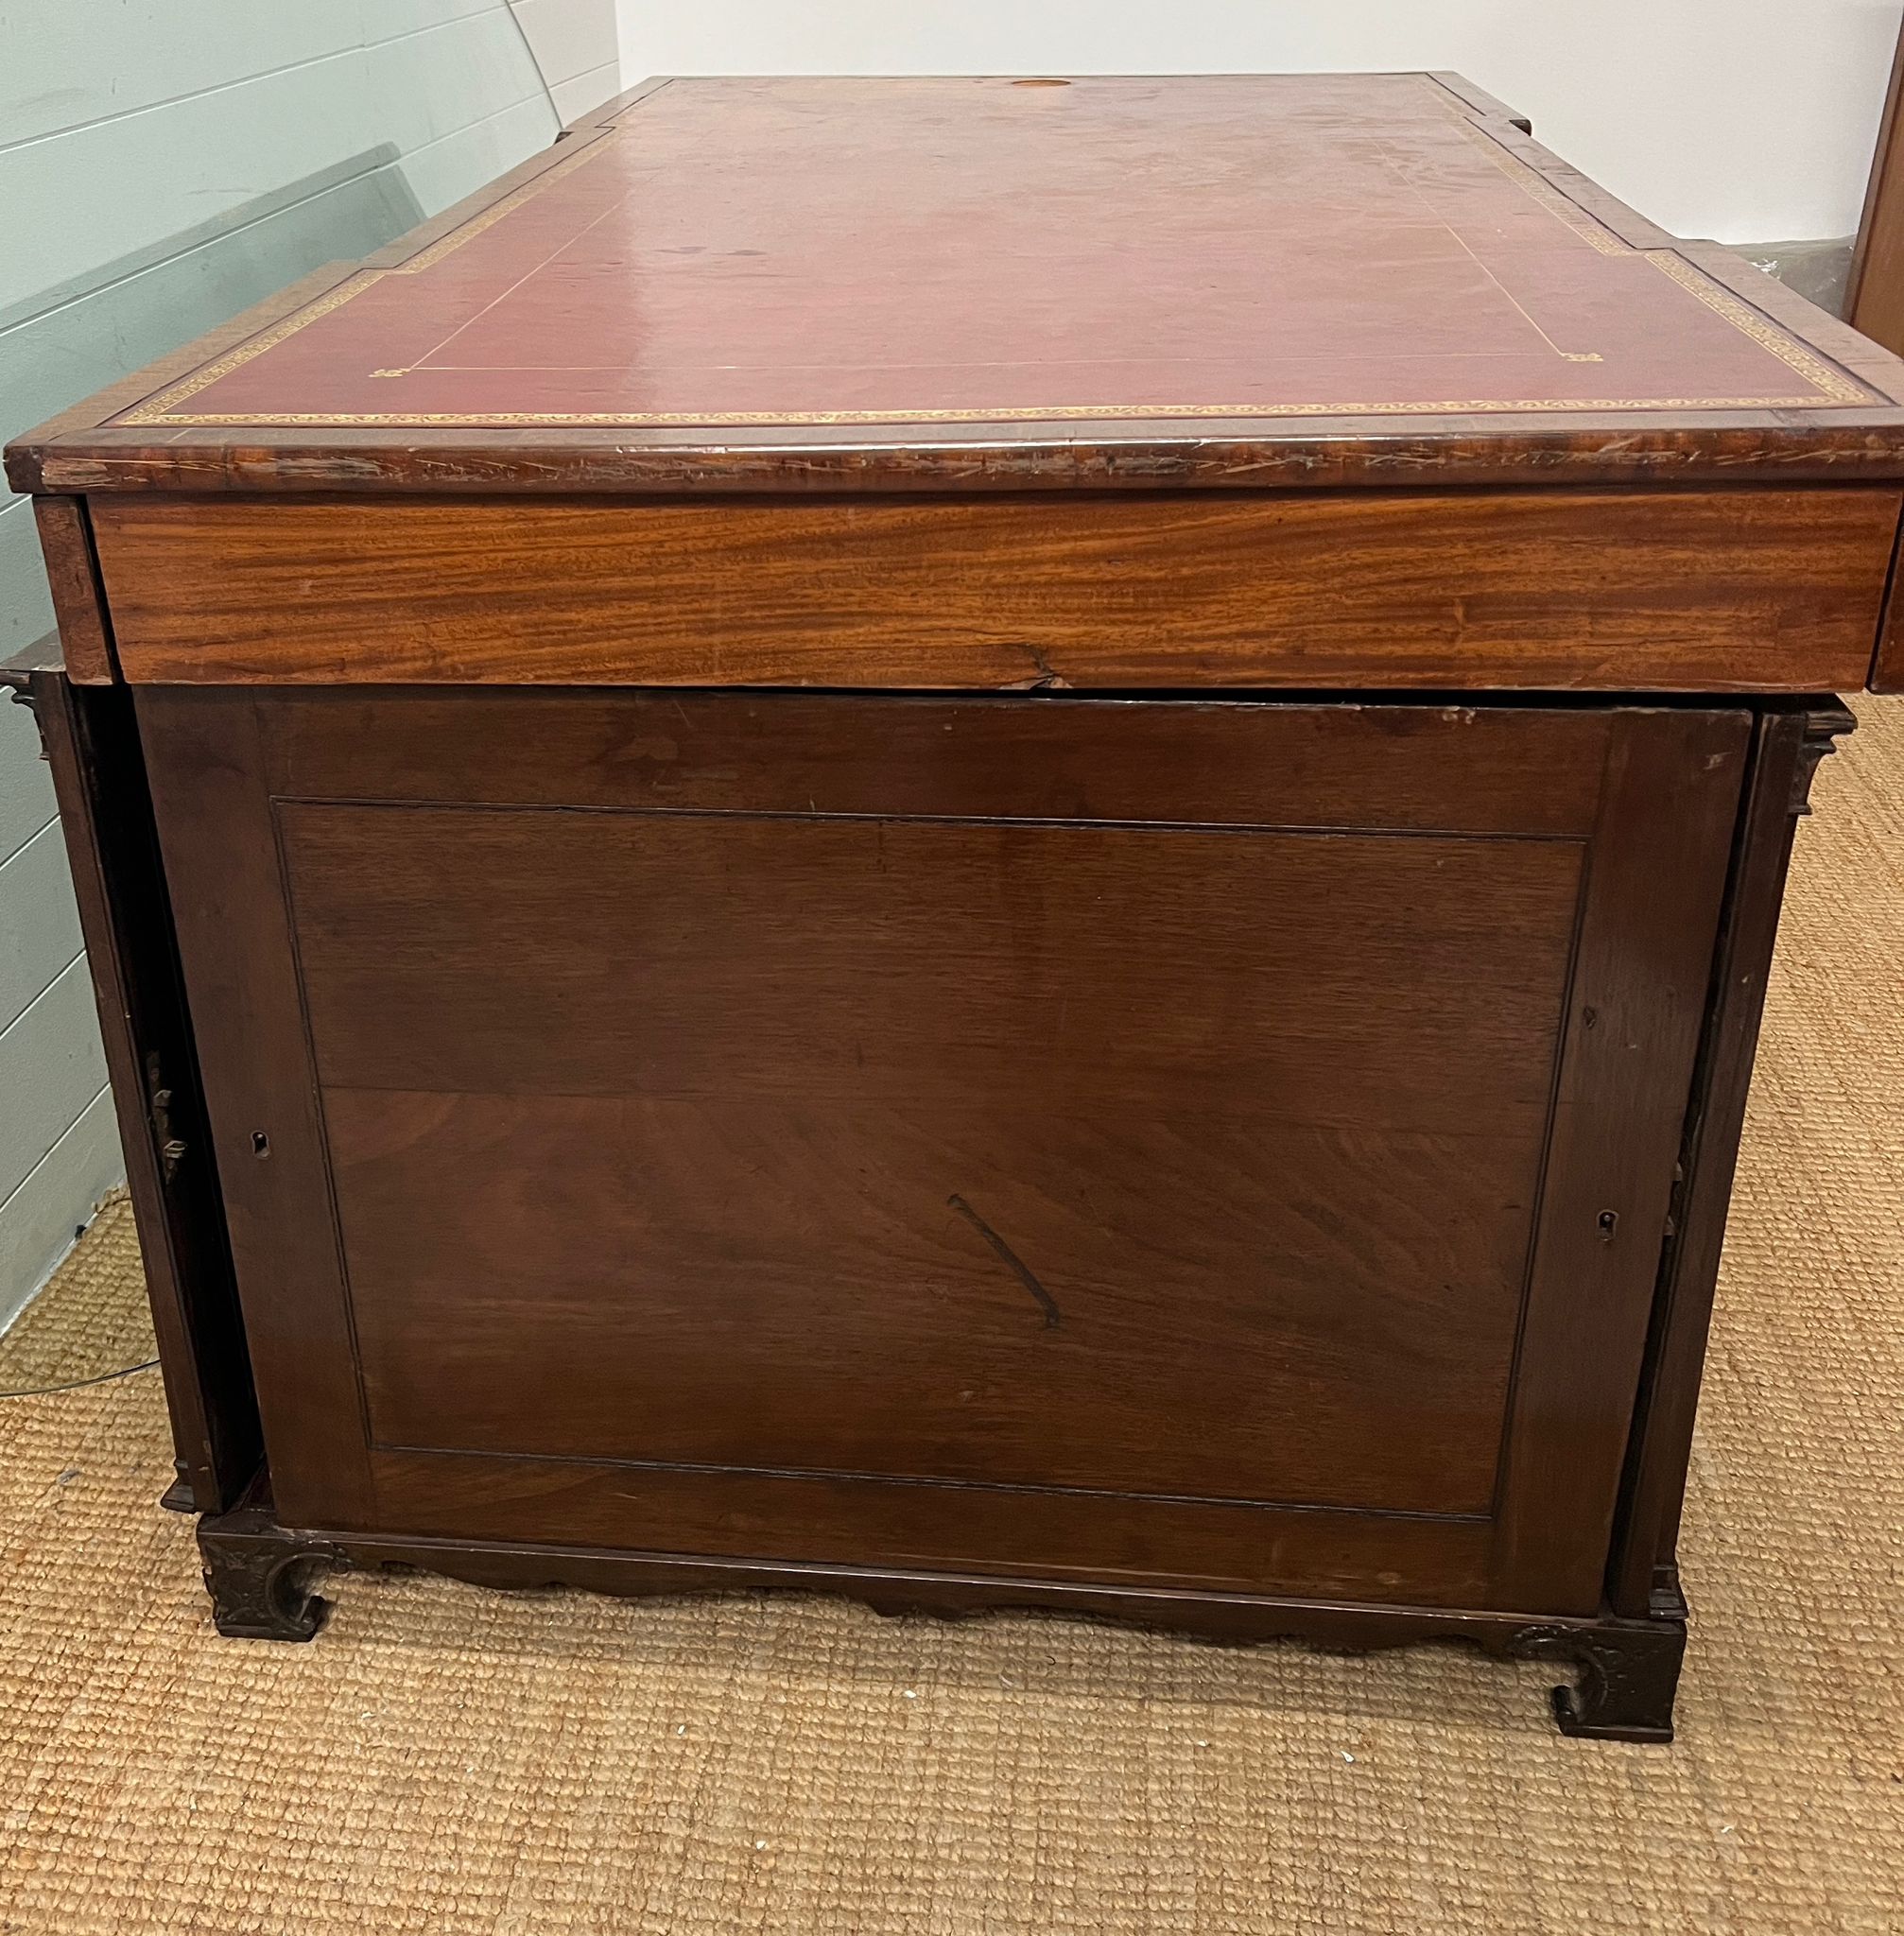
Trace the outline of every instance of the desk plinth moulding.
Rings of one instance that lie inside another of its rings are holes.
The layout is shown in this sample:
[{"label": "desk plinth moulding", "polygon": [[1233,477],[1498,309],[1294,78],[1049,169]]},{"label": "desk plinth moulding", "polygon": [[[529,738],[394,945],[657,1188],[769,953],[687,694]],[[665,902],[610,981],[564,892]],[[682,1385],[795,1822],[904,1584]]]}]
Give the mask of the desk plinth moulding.
[{"label": "desk plinth moulding", "polygon": [[1522,124],[1452,76],[649,82],[481,195],[363,264],[334,268],[9,448],[9,477],[35,496],[63,639],[8,674],[41,718],[76,870],[189,1506],[221,1632],[306,1638],[325,1568],[407,1564],[488,1583],[637,1594],[789,1587],[949,1615],[1023,1607],[1358,1649],[1450,1638],[1572,1668],[1556,1708],[1568,1733],[1667,1740],[1687,1628],[1673,1554],[1712,1289],[1795,816],[1845,714],[1831,693],[1904,683],[1888,591],[1904,493],[1904,367],[1716,248],[1665,237],[1534,146]]}]

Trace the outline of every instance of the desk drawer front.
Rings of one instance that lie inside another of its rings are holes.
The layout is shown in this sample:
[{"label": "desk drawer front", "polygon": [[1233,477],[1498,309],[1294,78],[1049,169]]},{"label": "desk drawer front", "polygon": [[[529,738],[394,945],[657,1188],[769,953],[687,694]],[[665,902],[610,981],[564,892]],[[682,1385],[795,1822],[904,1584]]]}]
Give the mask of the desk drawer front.
[{"label": "desk drawer front", "polygon": [[947,688],[1198,686],[1549,688],[1806,691],[1862,686],[1871,664],[1901,501],[1895,490],[1788,492],[1071,495],[891,501],[525,502],[100,498],[93,516],[122,669],[133,683],[495,683]]}]

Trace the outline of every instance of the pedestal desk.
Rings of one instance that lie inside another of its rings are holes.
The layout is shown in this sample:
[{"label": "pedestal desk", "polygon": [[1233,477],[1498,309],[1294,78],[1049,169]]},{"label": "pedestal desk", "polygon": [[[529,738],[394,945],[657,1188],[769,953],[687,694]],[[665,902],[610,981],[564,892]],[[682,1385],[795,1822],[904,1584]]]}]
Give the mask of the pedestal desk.
[{"label": "pedestal desk", "polygon": [[1020,1607],[1355,1648],[1452,1638],[1575,1669],[1557,1709],[1569,1732],[1666,1739],[1686,1628],[1672,1555],[1711,1293],[1793,821],[1850,688],[1904,684],[1889,582],[1904,489],[1904,367],[1715,246],[1674,242],[1532,145],[1526,125],[1453,76],[670,81],[636,89],[489,190],[360,265],[336,267],[11,447],[8,475],[35,498],[64,646],[13,668],[45,732],[75,864],[180,1446],[219,1626],[229,1634],[309,1635],[322,1567],[406,1563],[502,1586],[563,1582],[624,1594],[788,1586],[945,1613]]}]

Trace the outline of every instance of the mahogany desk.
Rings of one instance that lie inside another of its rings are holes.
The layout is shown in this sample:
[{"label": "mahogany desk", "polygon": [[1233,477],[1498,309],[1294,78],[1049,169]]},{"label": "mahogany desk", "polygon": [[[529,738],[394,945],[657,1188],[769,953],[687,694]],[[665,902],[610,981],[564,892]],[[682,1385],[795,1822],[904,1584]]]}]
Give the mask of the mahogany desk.
[{"label": "mahogany desk", "polygon": [[36,496],[65,655],[14,673],[41,711],[78,873],[180,1447],[222,1631],[299,1638],[316,1628],[315,1569],[408,1563],[488,1582],[639,1593],[787,1585],[950,1613],[1016,1605],[1359,1648],[1451,1637],[1577,1668],[1558,1710],[1570,1732],[1666,1739],[1686,1627],[1672,1555],[1710,1299],[1792,824],[1849,688],[1904,684],[1888,585],[1904,493],[1904,367],[1715,247],[1673,242],[1532,144],[1524,124],[1450,76],[670,82],[639,88],[485,193],[359,266],[336,268],[12,447],[9,475]]}]

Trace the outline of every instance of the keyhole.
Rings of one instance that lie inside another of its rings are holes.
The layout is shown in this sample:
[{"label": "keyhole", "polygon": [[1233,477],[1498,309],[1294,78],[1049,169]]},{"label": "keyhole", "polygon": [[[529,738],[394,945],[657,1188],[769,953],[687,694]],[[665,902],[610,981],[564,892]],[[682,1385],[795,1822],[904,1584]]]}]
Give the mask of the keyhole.
[{"label": "keyhole", "polygon": [[1599,1214],[1597,1224],[1602,1241],[1611,1241],[1616,1233],[1618,1220],[1618,1213],[1611,1210],[1605,1210]]},{"label": "keyhole", "polygon": [[261,1159],[268,1157],[269,1152],[268,1136],[263,1132],[253,1132],[251,1137],[251,1146],[254,1156]]}]

